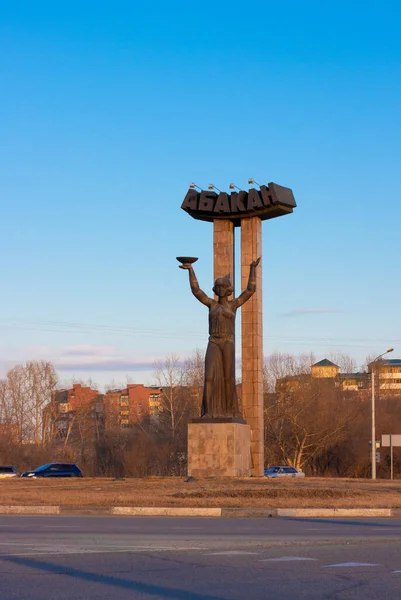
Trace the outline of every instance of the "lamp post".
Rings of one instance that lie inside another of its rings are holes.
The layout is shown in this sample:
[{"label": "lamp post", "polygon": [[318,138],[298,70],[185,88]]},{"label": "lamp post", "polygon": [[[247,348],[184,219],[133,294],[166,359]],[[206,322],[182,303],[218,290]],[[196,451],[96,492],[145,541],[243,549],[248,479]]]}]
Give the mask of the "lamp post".
[{"label": "lamp post", "polygon": [[376,480],[376,437],[375,414],[375,377],[374,364],[385,355],[393,351],[393,348],[389,348],[388,350],[375,358],[371,363],[371,429],[371,476],[372,480]]}]

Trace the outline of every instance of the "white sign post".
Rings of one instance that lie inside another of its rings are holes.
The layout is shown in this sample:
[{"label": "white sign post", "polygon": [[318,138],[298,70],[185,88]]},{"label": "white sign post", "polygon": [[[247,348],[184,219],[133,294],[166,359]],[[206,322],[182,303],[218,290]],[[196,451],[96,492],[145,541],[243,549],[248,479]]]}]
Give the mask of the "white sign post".
[{"label": "white sign post", "polygon": [[392,481],[393,479],[393,447],[401,447],[401,434],[383,434],[382,437],[381,445],[385,447],[390,447],[390,457],[391,461],[390,466],[390,475]]}]

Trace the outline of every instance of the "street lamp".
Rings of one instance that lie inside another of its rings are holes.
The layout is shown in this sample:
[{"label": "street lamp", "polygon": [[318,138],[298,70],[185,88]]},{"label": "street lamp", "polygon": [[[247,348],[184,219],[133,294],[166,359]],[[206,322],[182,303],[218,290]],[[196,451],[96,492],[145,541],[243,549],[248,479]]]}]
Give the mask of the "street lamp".
[{"label": "street lamp", "polygon": [[376,480],[376,441],[375,412],[375,378],[374,363],[381,359],[385,355],[391,352],[393,352],[394,348],[390,348],[385,352],[378,356],[370,363],[371,365],[371,422],[372,426],[371,431],[371,476],[372,480]]}]

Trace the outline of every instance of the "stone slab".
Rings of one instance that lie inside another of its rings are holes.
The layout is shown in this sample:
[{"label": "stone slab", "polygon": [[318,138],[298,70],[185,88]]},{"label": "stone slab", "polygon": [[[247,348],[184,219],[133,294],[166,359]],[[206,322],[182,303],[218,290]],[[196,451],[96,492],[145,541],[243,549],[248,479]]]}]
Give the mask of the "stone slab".
[{"label": "stone slab", "polygon": [[203,423],[188,423],[188,476],[199,477],[249,477],[251,473],[251,440],[250,427],[246,424],[233,422],[219,423],[210,421]]}]

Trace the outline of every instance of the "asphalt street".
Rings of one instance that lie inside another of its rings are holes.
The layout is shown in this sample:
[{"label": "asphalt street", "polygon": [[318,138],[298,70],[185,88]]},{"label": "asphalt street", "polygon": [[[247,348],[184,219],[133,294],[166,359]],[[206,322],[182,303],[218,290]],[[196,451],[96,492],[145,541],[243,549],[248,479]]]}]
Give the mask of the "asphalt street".
[{"label": "asphalt street", "polygon": [[135,517],[0,516],[0,600],[120,600],[131,599],[257,600],[261,599],[284,600],[306,599],[365,600],[397,599],[401,597],[401,519],[293,519],[287,518],[251,519]]}]

